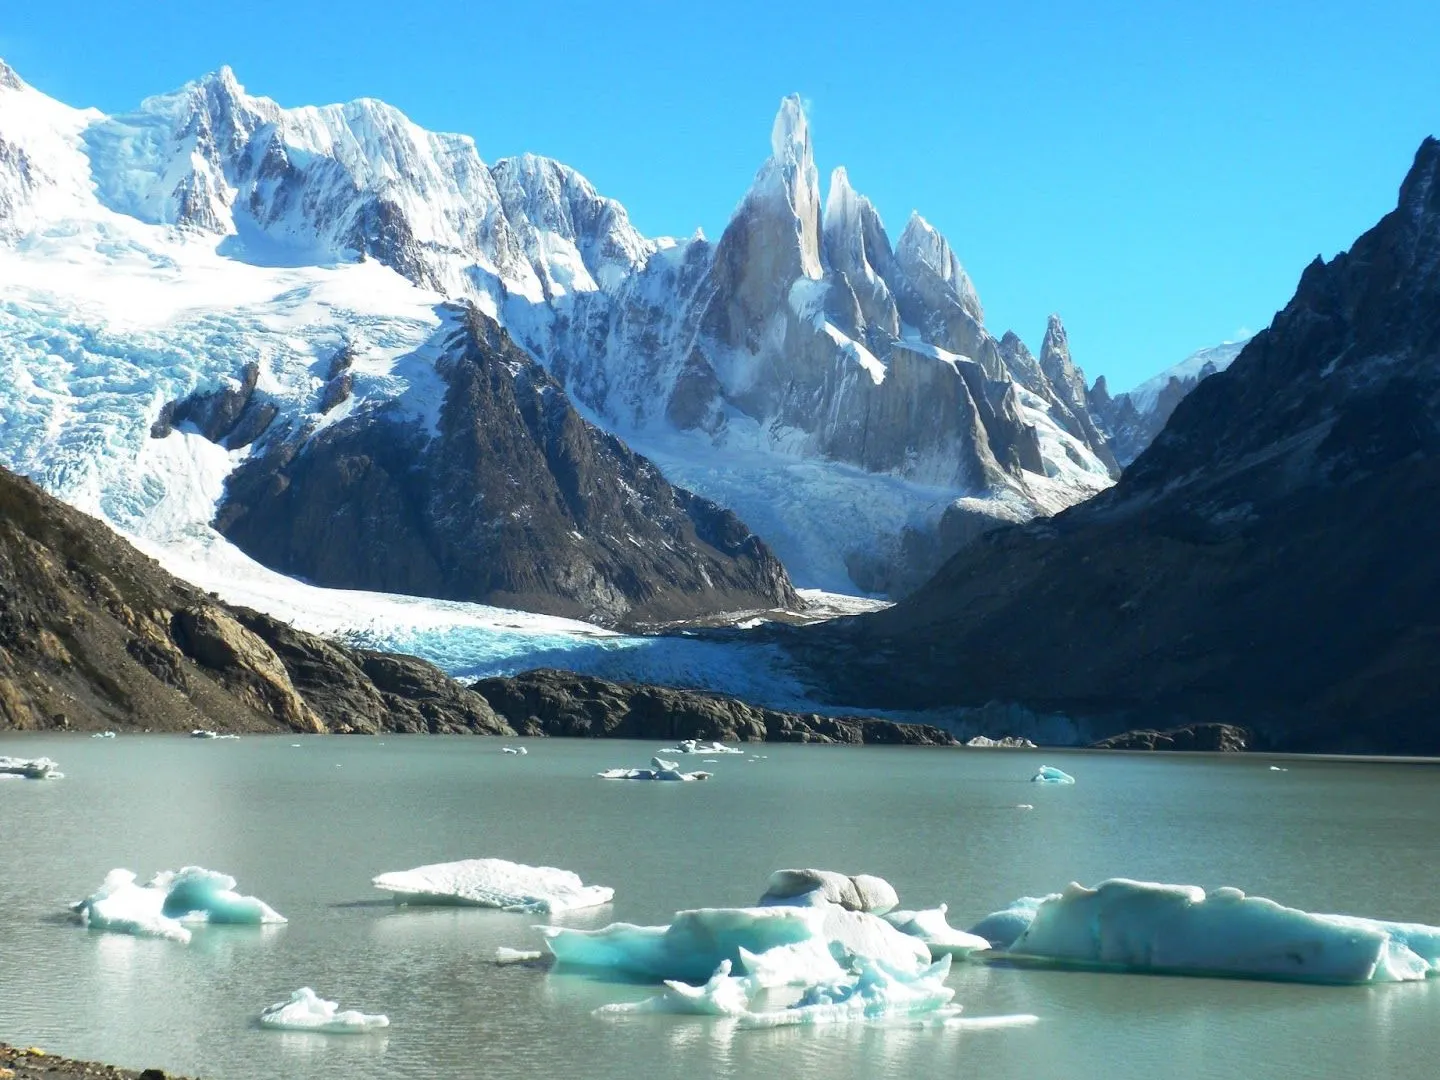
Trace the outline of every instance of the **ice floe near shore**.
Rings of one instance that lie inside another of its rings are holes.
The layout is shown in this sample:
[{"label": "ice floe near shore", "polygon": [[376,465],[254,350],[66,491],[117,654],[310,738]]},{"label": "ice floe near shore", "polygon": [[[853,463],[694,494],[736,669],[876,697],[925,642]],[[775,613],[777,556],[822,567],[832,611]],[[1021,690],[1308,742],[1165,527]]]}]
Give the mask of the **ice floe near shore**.
[{"label": "ice floe near shore", "polygon": [[631,769],[617,768],[604,770],[596,775],[601,778],[616,780],[628,780],[686,782],[709,779],[713,774],[707,771],[684,772],[679,769],[678,763],[665,760],[657,756],[651,759],[651,767],[647,769]]},{"label": "ice floe near shore", "polygon": [[1042,765],[1037,772],[1031,779],[1032,782],[1052,784],[1075,784],[1073,777],[1059,769],[1048,765]]},{"label": "ice floe near shore", "polygon": [[137,874],[125,869],[113,869],[96,892],[70,908],[88,928],[187,942],[191,940],[191,924],[217,924],[253,925],[285,923],[286,919],[259,899],[235,893],[236,879],[221,873],[190,865],[178,871],[161,871],[144,885],[137,884]]},{"label": "ice floe near shore", "polygon": [[281,1030],[344,1034],[363,1033],[390,1026],[388,1016],[381,1014],[367,1014],[354,1010],[340,1010],[338,1004],[321,998],[308,986],[293,992],[288,1001],[274,1004],[266,1008],[259,1017],[261,1027]]},{"label": "ice floe near shore", "polygon": [[573,872],[551,867],[538,867],[492,858],[481,858],[421,866],[410,870],[384,873],[372,879],[376,888],[395,894],[396,903],[479,906],[536,914],[547,914],[601,905],[612,901],[614,889],[602,886],[588,886]]},{"label": "ice floe near shore", "polygon": [[65,776],[59,770],[58,763],[46,757],[26,759],[16,757],[0,756],[0,779],[14,777],[26,779],[59,779]]},{"label": "ice floe near shore", "polygon": [[686,755],[707,754],[719,754],[742,755],[746,752],[741,748],[728,746],[723,743],[716,741],[705,742],[692,739],[680,740],[677,747],[663,748],[660,753],[666,753]]},{"label": "ice floe near shore", "polygon": [[[971,928],[1011,957],[1063,966],[1335,984],[1414,981],[1440,973],[1440,927],[1307,912],[1226,887],[1207,892],[1199,887],[1111,879],[1092,889],[1073,883],[1062,892],[1041,899],[1025,898]],[[1007,943],[1004,936],[1018,927],[1018,934]]]}]

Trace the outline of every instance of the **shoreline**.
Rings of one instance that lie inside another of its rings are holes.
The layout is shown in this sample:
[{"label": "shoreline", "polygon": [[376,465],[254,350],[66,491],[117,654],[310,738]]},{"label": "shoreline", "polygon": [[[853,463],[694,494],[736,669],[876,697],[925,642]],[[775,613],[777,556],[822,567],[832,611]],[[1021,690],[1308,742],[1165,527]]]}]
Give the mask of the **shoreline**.
[{"label": "shoreline", "polygon": [[18,1080],[65,1080],[69,1078],[103,1078],[107,1080],[193,1080],[157,1068],[129,1069],[103,1063],[79,1060],[51,1053],[35,1046],[18,1046],[0,1041],[0,1078]]}]

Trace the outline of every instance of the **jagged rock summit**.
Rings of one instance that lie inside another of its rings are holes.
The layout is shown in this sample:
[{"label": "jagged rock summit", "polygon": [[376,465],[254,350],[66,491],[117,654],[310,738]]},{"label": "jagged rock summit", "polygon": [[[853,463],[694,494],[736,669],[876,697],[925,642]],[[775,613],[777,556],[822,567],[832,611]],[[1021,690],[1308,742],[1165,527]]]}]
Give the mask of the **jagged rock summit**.
[{"label": "jagged rock summit", "polygon": [[1259,746],[1306,751],[1440,753],[1440,668],[1433,659],[1440,642],[1440,515],[1433,495],[1440,480],[1440,141],[1422,143],[1393,211],[1330,263],[1318,258],[1304,271],[1293,299],[1226,369],[1203,380],[1178,406],[1164,430],[1107,492],[1050,520],[997,531],[954,558],[914,596],[886,612],[859,618],[843,629],[798,634],[796,648],[838,700],[883,703],[889,707],[961,706],[1010,701],[1040,713],[1064,713],[1115,733],[1138,726],[1245,722]]},{"label": "jagged rock summit", "polygon": [[[34,327],[58,327],[88,382],[0,403],[21,420],[0,441],[0,459],[127,528],[146,528],[155,499],[205,504],[222,462],[208,457],[203,479],[147,460],[161,451],[140,449],[166,404],[247,384],[275,413],[255,413],[222,447],[236,455],[267,432],[374,414],[378,397],[407,393],[423,382],[441,302],[472,303],[541,364],[586,416],[648,457],[671,479],[754,524],[806,585],[904,592],[955,545],[996,523],[1058,510],[1110,484],[1113,463],[1072,367],[1036,364],[1016,339],[997,340],[985,329],[979,295],[950,243],[916,213],[893,245],[875,209],[838,170],[823,205],[808,123],[798,97],[781,101],[766,158],[720,240],[643,238],[622,207],[564,164],[531,154],[486,164],[469,136],[430,133],[376,99],[293,109],[247,91],[227,67],[119,116],[69,108],[6,74],[0,95],[0,277],[18,312],[3,341],[17,388],[45,361]],[[102,400],[120,438],[104,441],[76,420]],[[353,343],[356,361],[343,378],[326,374],[334,356]]]}]

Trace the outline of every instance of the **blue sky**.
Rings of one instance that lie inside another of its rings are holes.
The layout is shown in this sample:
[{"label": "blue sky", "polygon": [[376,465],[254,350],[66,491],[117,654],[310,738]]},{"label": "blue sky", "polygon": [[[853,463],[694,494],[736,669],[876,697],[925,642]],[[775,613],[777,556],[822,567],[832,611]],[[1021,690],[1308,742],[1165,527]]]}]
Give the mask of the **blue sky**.
[{"label": "blue sky", "polygon": [[118,112],[228,62],[248,89],[291,106],[379,96],[427,127],[473,134],[487,161],[529,149],[565,160],[623,203],[646,234],[687,234],[699,226],[717,238],[768,149],[769,124],[781,96],[797,91],[808,101],[822,183],[839,163],[880,209],[894,240],[914,207],[946,233],[976,282],[993,332],[1012,328],[1036,348],[1049,311],[1065,318],[1078,363],[1123,389],[1197,349],[1267,325],[1315,254],[1334,255],[1388,210],[1422,136],[1440,133],[1440,3],[1392,0],[1365,8],[1351,2],[1154,4],[1108,2],[852,3],[474,4],[356,0],[342,4],[257,2],[241,5],[145,4],[143,20],[119,3],[14,4],[0,27],[0,53],[33,85],[69,103]]}]

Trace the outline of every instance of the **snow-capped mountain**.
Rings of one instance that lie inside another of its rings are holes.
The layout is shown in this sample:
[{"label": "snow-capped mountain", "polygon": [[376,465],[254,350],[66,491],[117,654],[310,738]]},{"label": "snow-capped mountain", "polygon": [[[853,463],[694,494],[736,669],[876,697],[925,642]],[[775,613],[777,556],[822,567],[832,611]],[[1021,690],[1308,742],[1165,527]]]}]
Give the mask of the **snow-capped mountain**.
[{"label": "snow-capped mountain", "polygon": [[239,380],[246,365],[291,432],[335,421],[323,406],[330,360],[344,347],[354,350],[352,408],[392,398],[418,413],[435,410],[434,346],[441,300],[467,301],[498,322],[549,370],[588,417],[658,463],[668,477],[737,512],[770,541],[801,584],[884,590],[904,579],[890,568],[935,546],[941,516],[964,516],[966,536],[992,521],[1055,511],[1109,485],[1114,461],[1089,416],[1085,388],[1053,321],[1037,364],[1014,336],[997,341],[984,327],[980,298],[949,242],[916,214],[893,247],[876,211],[837,169],[823,207],[807,122],[797,98],[782,101],[767,158],[719,242],[644,238],[622,208],[565,165],[531,154],[486,165],[470,137],[429,133],[380,101],[291,109],[245,92],[227,68],[116,117],[58,104],[0,65],[0,360],[6,367],[0,459],[132,530],[206,526],[228,475],[252,450],[190,447],[191,431],[147,439],[165,404]]},{"label": "snow-capped mountain", "polygon": [[1159,434],[1180,402],[1205,378],[1227,368],[1248,342],[1248,338],[1199,350],[1183,360],[1130,390],[1110,396],[1104,375],[1098,377],[1088,396],[1091,414],[1104,432],[1119,464],[1127,467]]}]

